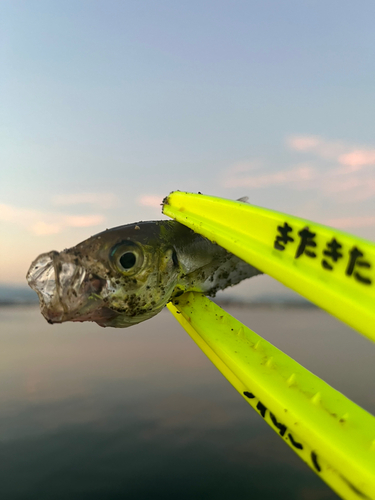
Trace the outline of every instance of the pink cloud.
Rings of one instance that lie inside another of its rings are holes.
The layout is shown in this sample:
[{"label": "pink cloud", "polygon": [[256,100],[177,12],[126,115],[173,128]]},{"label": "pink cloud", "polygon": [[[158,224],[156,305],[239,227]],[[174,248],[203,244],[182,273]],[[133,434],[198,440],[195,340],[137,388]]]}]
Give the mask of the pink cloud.
[{"label": "pink cloud", "polygon": [[86,215],[82,216],[68,216],[64,218],[64,221],[68,227],[88,227],[95,226],[100,224],[104,221],[104,217],[101,215]]},{"label": "pink cloud", "polygon": [[47,223],[43,221],[39,221],[34,224],[30,225],[28,229],[30,229],[34,234],[39,235],[44,235],[55,234],[60,233],[62,229],[60,225],[58,224],[51,223]]},{"label": "pink cloud", "polygon": [[363,201],[375,196],[375,178],[370,178],[366,177],[361,178],[352,176],[348,178],[334,179],[328,176],[322,180],[322,191],[328,195],[334,195],[338,200],[346,203]]},{"label": "pink cloud", "polygon": [[154,207],[160,209],[161,203],[162,205],[163,196],[155,195],[142,195],[138,200],[138,204],[142,206]]},{"label": "pink cloud", "polygon": [[305,182],[310,181],[315,178],[316,174],[315,170],[309,166],[303,165],[293,169],[281,171],[274,173],[259,175],[246,175],[247,171],[237,172],[230,172],[224,182],[225,187],[238,187],[263,188],[275,185],[297,183],[301,181]]},{"label": "pink cloud", "polygon": [[346,166],[353,167],[352,171],[359,170],[364,166],[371,165],[375,165],[375,150],[356,150],[339,156],[338,160],[341,164]]},{"label": "pink cloud", "polygon": [[317,147],[321,142],[320,138],[316,136],[292,136],[287,139],[287,142],[290,148],[294,150],[301,151],[307,151]]},{"label": "pink cloud", "polygon": [[343,196],[342,201],[349,202],[365,200],[375,195],[375,176],[372,168],[375,166],[375,150],[368,148],[359,148],[355,146],[341,142],[328,141],[322,138],[315,136],[294,136],[287,139],[288,146],[296,151],[308,151],[316,155],[319,159],[324,161],[316,178],[319,179],[319,185],[309,187],[318,187],[323,192],[329,195]]},{"label": "pink cloud", "polygon": [[360,216],[356,217],[337,218],[331,219],[325,221],[324,224],[334,227],[342,229],[351,228],[366,227],[375,226],[375,216]]},{"label": "pink cloud", "polygon": [[294,167],[274,172],[267,172],[261,161],[257,160],[242,162],[232,166],[224,175],[222,182],[224,186],[229,188],[246,187],[252,189],[261,189],[273,186],[283,186],[298,190],[313,190],[338,201],[347,203],[363,201],[375,196],[375,150],[368,148],[360,148],[337,141],[329,141],[317,136],[301,136],[287,137],[287,144],[293,151],[308,152],[317,156],[313,164],[301,164]]},{"label": "pink cloud", "polygon": [[375,165],[375,149],[359,148],[355,146],[338,141],[329,141],[317,136],[292,136],[286,139],[287,144],[293,151],[305,151],[314,153],[318,157],[327,160],[335,161],[340,164],[347,167],[351,167],[351,169],[342,170],[341,173],[349,173],[368,165]]},{"label": "pink cloud", "polygon": [[54,196],[52,200],[55,205],[62,206],[70,206],[86,204],[92,205],[106,209],[112,208],[118,206],[119,202],[118,198],[115,194],[111,193],[106,193],[84,192],[79,193],[69,193],[61,195]]},{"label": "pink cloud", "polygon": [[300,136],[292,136],[287,138],[286,142],[289,148],[294,151],[303,152],[311,152],[321,159],[337,161],[339,156],[348,151],[348,146],[340,141],[329,141],[317,136],[302,135]]},{"label": "pink cloud", "polygon": [[99,214],[77,215],[67,215],[60,213],[43,212],[36,210],[24,208],[20,208],[12,205],[0,204],[0,221],[8,222],[23,227],[37,235],[57,234],[69,228],[76,227],[89,227],[101,224],[105,221],[105,217]]}]

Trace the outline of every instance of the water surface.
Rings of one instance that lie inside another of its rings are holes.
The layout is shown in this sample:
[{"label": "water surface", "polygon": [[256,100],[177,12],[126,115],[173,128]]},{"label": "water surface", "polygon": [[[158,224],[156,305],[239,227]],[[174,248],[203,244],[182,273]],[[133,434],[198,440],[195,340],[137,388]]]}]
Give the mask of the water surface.
[{"label": "water surface", "polygon": [[[331,500],[338,498],[282,441],[227,382],[166,310],[152,320],[128,329],[104,329],[90,323],[78,324],[49,325],[41,317],[37,307],[2,307],[0,311],[0,486],[2,497],[9,500],[28,499],[138,499],[250,499]],[[229,312],[370,412],[375,414],[375,346],[319,309],[242,308],[225,307]]]}]

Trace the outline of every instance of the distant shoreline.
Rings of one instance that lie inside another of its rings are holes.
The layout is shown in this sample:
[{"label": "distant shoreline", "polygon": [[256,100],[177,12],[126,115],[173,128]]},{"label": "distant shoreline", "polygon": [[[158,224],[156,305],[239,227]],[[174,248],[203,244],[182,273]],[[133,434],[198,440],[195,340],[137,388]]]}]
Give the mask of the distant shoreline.
[{"label": "distant shoreline", "polygon": [[[221,293],[211,300],[222,307],[253,308],[311,308],[316,306],[302,297],[295,294],[292,296],[285,294],[273,293],[267,294],[263,294],[250,298],[245,295],[241,296],[227,296]],[[13,307],[39,305],[39,300],[37,295],[34,291],[27,287],[0,283],[0,307]]]},{"label": "distant shoreline", "polygon": [[[217,301],[213,301],[219,306],[223,308],[227,307],[246,308],[277,308],[281,309],[292,308],[317,308],[316,305],[307,301],[305,302],[301,301],[279,302],[250,302],[230,300],[221,300]],[[8,301],[0,301],[0,308],[9,307],[31,307],[29,306],[39,307],[39,303],[32,301],[28,302]]]},{"label": "distant shoreline", "polygon": [[31,302],[27,302],[7,301],[0,301],[0,308],[3,307],[21,307],[28,306],[26,307],[32,306],[39,307],[39,303],[37,302],[29,301]]}]

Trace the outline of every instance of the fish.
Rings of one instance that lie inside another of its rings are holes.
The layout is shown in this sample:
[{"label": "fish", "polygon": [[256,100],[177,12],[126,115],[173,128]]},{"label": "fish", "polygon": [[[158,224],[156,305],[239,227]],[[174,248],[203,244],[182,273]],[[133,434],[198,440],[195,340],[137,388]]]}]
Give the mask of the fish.
[{"label": "fish", "polygon": [[134,223],[108,229],[89,238],[75,246],[60,252],[52,251],[40,255],[32,262],[26,277],[29,286],[38,294],[41,312],[49,323],[77,322],[92,321],[103,327],[125,328],[149,319],[157,314],[172,300],[189,291],[201,292],[209,296],[215,296],[216,292],[238,283],[247,278],[260,274],[259,270],[187,227],[173,220],[161,220]]}]

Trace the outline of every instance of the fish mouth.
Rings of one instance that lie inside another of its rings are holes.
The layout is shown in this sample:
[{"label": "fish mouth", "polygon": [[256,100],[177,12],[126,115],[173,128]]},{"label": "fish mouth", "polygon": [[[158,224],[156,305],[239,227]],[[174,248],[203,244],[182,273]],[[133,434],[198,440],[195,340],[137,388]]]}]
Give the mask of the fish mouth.
[{"label": "fish mouth", "polygon": [[49,323],[59,323],[67,321],[85,321],[90,320],[95,321],[96,312],[104,302],[100,294],[106,284],[106,280],[90,274],[79,264],[74,256],[66,252],[51,252],[39,255],[32,263],[26,277],[28,284],[38,295],[42,314]]}]

